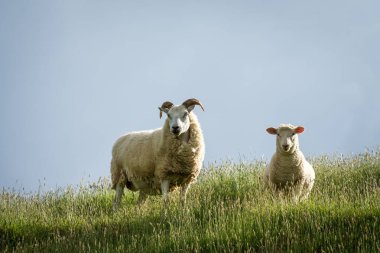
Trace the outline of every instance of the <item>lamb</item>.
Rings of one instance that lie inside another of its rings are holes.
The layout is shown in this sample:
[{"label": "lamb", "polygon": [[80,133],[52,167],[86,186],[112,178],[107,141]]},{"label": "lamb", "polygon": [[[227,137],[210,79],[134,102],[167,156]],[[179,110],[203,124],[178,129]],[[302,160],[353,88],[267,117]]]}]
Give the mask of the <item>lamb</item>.
[{"label": "lamb", "polygon": [[200,172],[204,158],[205,152],[205,147],[202,130],[196,116],[192,111],[197,104],[204,110],[202,103],[198,100],[193,98],[185,101],[180,105],[175,105],[168,101],[164,102],[160,108],[160,119],[163,113],[168,115],[162,128],[147,131],[133,132],[127,134],[119,138],[114,144],[112,152],[111,169],[112,189],[116,190],[113,208],[117,209],[120,205],[121,200],[125,187],[133,191],[139,191],[138,205],[142,204],[148,195],[157,195],[162,194],[165,207],[168,205],[169,198],[167,194],[180,186],[180,200],[184,204],[186,200],[186,195],[189,188],[190,184],[195,182]]},{"label": "lamb", "polygon": [[315,177],[315,173],[313,168],[309,162],[307,162],[299,147],[298,134],[304,133],[304,127],[300,126],[296,127],[289,124],[282,124],[278,129],[271,127],[265,130],[270,134],[277,135],[276,142],[276,151],[266,169],[264,178],[265,182],[279,192],[292,193],[295,200],[302,200],[307,199],[313,187]]}]

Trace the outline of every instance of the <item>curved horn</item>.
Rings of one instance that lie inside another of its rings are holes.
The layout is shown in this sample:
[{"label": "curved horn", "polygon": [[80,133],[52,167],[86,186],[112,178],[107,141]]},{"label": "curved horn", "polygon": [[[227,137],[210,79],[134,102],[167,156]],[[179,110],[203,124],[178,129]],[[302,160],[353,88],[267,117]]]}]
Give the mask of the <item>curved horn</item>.
[{"label": "curved horn", "polygon": [[163,103],[159,109],[160,109],[160,119],[162,116],[162,111],[166,109],[167,110],[169,110],[173,105],[174,104],[169,101],[167,101]]},{"label": "curved horn", "polygon": [[199,105],[202,109],[204,112],[204,108],[200,101],[194,98],[190,99],[189,99],[183,102],[182,105],[183,105],[187,108],[194,105]]}]

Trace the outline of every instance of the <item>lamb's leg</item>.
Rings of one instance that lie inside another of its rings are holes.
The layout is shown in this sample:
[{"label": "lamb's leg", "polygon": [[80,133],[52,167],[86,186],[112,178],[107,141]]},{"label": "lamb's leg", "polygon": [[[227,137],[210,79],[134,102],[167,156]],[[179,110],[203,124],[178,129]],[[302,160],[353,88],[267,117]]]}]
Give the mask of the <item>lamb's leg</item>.
[{"label": "lamb's leg", "polygon": [[303,193],[300,197],[300,201],[306,200],[308,197],[313,187],[314,181],[314,180],[307,182],[304,184]]},{"label": "lamb's leg", "polygon": [[300,188],[299,189],[298,197],[298,201],[301,202],[307,199],[311,189],[310,187],[310,183],[312,188],[313,182],[310,182],[308,180],[304,180],[302,183]]},{"label": "lamb's leg", "polygon": [[115,211],[119,208],[122,196],[123,196],[124,188],[124,184],[122,183],[118,183],[116,186],[116,192],[114,201],[113,206],[113,210]]},{"label": "lamb's leg", "polygon": [[187,192],[189,188],[190,184],[185,184],[183,185],[182,185],[180,193],[180,200],[182,205],[185,205],[186,203],[186,198]]},{"label": "lamb's leg", "polygon": [[308,198],[309,194],[309,193],[306,189],[300,197],[300,202],[306,200]]},{"label": "lamb's leg", "polygon": [[264,175],[263,179],[266,186],[270,186],[269,176],[270,172],[269,168],[267,166],[264,172]]},{"label": "lamb's leg", "polygon": [[170,180],[162,180],[161,184],[161,188],[163,200],[165,208],[168,206],[169,199],[168,195],[170,182],[168,181]]},{"label": "lamb's leg", "polygon": [[305,183],[302,181],[300,182],[299,182],[290,187],[290,192],[292,199],[295,203],[297,203],[301,200],[300,199],[302,192]]}]

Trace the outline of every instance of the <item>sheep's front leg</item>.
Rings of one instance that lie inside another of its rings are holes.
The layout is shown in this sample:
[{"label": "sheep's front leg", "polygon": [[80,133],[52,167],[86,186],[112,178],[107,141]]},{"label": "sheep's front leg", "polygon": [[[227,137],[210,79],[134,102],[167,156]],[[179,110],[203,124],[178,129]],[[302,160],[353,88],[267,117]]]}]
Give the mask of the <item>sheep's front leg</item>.
[{"label": "sheep's front leg", "polygon": [[169,206],[168,205],[169,199],[168,195],[169,191],[169,187],[170,183],[169,180],[162,180],[161,184],[161,188],[163,200],[165,207]]},{"label": "sheep's front leg", "polygon": [[124,185],[122,183],[118,183],[116,187],[116,192],[114,201],[113,206],[113,210],[115,211],[119,208],[122,196],[123,196],[124,189]]},{"label": "sheep's front leg", "polygon": [[181,204],[184,205],[186,204],[186,198],[187,192],[189,188],[190,184],[185,184],[181,186],[180,197]]}]

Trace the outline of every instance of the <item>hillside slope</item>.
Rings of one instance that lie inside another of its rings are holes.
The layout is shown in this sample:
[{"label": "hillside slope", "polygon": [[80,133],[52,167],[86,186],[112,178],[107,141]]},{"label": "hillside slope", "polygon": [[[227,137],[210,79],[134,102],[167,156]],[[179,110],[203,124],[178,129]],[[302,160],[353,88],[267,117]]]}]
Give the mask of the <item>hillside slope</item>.
[{"label": "hillside slope", "polygon": [[348,252],[356,251],[380,252],[380,150],[350,157],[326,156],[312,159],[317,179],[310,198],[301,204],[275,197],[263,186],[262,177],[264,166],[263,162],[243,163],[233,163],[227,162],[221,165],[211,165],[202,172],[197,183],[189,190],[187,206],[183,208],[179,205],[178,192],[172,192],[170,208],[166,214],[162,210],[161,197],[150,197],[140,209],[136,208],[137,195],[127,192],[122,201],[122,206],[118,212],[112,212],[112,200],[115,193],[109,189],[109,180],[103,179],[96,183],[84,186],[72,187],[42,194],[21,194],[6,190],[2,191],[0,197],[0,251],[5,252],[194,252]]}]

